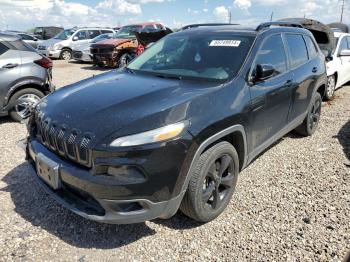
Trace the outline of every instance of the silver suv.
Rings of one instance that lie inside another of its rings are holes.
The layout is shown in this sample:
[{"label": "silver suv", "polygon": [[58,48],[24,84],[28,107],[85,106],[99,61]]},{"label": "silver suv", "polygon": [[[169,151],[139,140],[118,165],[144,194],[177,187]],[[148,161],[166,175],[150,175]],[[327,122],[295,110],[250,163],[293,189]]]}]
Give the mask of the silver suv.
[{"label": "silver suv", "polygon": [[23,42],[19,36],[12,34],[0,33],[0,117],[9,114],[15,121],[20,121],[28,116],[32,107],[43,97],[50,92],[54,91],[54,87],[51,83],[52,60],[36,52],[36,50],[29,45]]},{"label": "silver suv", "polygon": [[67,29],[58,34],[54,37],[39,44],[38,49],[39,52],[51,58],[57,58],[66,60],[70,60],[72,57],[72,51],[78,46],[82,44],[87,43],[92,39],[102,34],[110,33],[114,33],[114,29],[108,28],[88,27],[90,28],[77,28]]}]

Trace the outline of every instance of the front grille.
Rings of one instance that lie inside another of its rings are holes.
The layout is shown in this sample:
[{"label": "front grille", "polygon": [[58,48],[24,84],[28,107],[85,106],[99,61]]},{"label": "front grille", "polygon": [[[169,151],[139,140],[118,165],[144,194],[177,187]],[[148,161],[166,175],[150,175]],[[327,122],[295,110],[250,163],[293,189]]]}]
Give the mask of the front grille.
[{"label": "front grille", "polygon": [[105,54],[112,53],[114,51],[115,47],[111,45],[95,45],[93,46],[92,46],[90,50],[92,54]]},{"label": "front grille", "polygon": [[89,133],[83,133],[76,129],[71,129],[66,126],[57,124],[56,122],[51,120],[47,118],[46,119],[41,115],[37,115],[35,119],[37,134],[38,139],[40,140],[42,144],[50,150],[65,158],[87,167],[91,167],[91,145],[93,134]]}]

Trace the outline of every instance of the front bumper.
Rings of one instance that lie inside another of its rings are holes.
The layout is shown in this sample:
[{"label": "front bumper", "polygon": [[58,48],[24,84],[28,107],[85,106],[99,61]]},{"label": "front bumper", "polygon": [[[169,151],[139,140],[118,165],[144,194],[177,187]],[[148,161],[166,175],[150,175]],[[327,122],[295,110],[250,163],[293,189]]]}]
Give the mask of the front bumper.
[{"label": "front bumper", "polygon": [[[43,155],[59,165],[60,188],[55,190],[40,177],[36,174],[35,176],[44,189],[58,202],[65,207],[75,213],[81,216],[94,221],[115,224],[124,224],[137,223],[157,218],[168,218],[175,214],[178,209],[185,192],[181,192],[177,195],[166,200],[157,202],[141,195],[134,195],[130,198],[122,196],[130,194],[125,186],[125,178],[120,180],[108,178],[96,175],[92,175],[91,170],[76,165],[64,160],[50,151],[36,140],[32,140],[27,145],[27,158],[35,170],[37,167],[35,163],[39,154]],[[148,184],[144,181],[135,181],[134,188],[139,188]],[[115,197],[119,194],[121,197]]]},{"label": "front bumper", "polygon": [[73,59],[78,61],[91,62],[92,62],[92,58],[91,54],[83,51],[77,51],[73,50]]},{"label": "front bumper", "polygon": [[53,50],[46,50],[48,49],[44,50],[38,49],[36,50],[41,54],[51,58],[59,58],[60,56],[61,50],[57,50],[51,51]]}]

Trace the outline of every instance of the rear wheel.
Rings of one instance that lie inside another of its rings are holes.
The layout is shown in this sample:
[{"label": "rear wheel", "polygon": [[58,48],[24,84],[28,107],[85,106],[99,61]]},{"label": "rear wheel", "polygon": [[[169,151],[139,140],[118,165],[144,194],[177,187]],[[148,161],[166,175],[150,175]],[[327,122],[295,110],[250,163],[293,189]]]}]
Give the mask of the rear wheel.
[{"label": "rear wheel", "polygon": [[221,214],[228,204],[231,198],[236,186],[239,170],[239,162],[238,155],[234,147],[229,142],[220,142],[203,153],[196,164],[196,168],[194,172],[191,176],[187,191],[181,204],[180,208],[183,213],[191,218],[200,222],[207,222],[212,220]]},{"label": "rear wheel", "polygon": [[11,106],[10,112],[9,113],[13,120],[19,122],[26,118],[30,115],[32,109],[44,96],[44,94],[40,91],[36,89],[32,88],[27,88],[19,91],[14,94],[11,98],[9,103]]},{"label": "rear wheel", "polygon": [[309,109],[306,117],[302,124],[295,129],[295,132],[303,136],[309,136],[313,135],[317,128],[320,118],[321,112],[321,108],[322,100],[321,96],[317,91],[313,96],[311,105]]},{"label": "rear wheel", "polygon": [[72,54],[71,50],[67,49],[63,49],[65,50],[62,50],[60,54],[60,58],[67,61],[71,59],[72,58]]},{"label": "rear wheel", "polygon": [[333,98],[334,96],[336,84],[336,80],[335,75],[330,75],[332,76],[328,76],[328,81],[325,94],[324,98],[327,100],[329,100]]}]

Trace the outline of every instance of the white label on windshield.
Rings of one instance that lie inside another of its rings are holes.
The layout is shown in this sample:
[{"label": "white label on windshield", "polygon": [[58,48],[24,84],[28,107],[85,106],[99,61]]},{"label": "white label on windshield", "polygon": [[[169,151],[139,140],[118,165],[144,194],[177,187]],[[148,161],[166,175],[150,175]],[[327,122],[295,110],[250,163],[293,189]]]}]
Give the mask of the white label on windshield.
[{"label": "white label on windshield", "polygon": [[212,40],[209,46],[213,46],[228,47],[239,47],[241,42],[240,40]]}]

